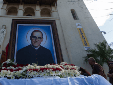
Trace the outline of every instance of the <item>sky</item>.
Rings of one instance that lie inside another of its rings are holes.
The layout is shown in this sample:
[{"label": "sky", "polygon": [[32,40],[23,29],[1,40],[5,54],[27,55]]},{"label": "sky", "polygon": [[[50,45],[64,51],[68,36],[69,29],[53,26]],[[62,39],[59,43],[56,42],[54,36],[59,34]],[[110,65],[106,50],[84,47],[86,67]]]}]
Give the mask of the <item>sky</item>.
[{"label": "sky", "polygon": [[[105,31],[106,33],[107,34],[102,33],[109,45],[112,41],[113,43],[113,37],[112,39],[113,33],[113,0],[84,0],[85,3],[89,11],[96,23],[100,30],[101,31]],[[110,47],[113,48],[113,45]]]}]

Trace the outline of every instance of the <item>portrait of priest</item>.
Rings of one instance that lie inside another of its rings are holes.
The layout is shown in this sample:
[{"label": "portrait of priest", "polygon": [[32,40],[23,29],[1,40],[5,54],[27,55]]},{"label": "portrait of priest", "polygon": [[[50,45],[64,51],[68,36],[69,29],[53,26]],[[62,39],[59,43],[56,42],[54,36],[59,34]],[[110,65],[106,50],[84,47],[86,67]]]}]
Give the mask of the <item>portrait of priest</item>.
[{"label": "portrait of priest", "polygon": [[38,63],[38,65],[44,65],[52,63],[54,63],[54,61],[50,50],[42,46],[41,47],[41,43],[43,40],[43,33],[39,30],[34,30],[31,34],[30,38],[31,42],[31,44],[27,46],[22,48],[23,49],[18,50],[16,56],[16,62],[19,64],[27,64]]}]

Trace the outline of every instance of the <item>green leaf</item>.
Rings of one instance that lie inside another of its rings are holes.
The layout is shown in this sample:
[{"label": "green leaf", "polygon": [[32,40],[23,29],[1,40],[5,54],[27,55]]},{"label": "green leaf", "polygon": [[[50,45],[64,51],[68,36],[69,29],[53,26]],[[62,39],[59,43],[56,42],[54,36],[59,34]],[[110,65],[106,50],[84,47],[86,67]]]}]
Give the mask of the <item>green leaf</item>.
[{"label": "green leaf", "polygon": [[109,61],[113,60],[113,49],[110,48],[110,47],[105,40],[102,42],[101,42],[94,44],[95,46],[95,48],[90,48],[89,50],[85,51],[91,55],[89,55],[82,58],[84,58],[84,62],[88,63],[87,62],[89,57],[93,57],[96,61],[98,63],[103,66],[104,63],[108,64],[108,60]]}]

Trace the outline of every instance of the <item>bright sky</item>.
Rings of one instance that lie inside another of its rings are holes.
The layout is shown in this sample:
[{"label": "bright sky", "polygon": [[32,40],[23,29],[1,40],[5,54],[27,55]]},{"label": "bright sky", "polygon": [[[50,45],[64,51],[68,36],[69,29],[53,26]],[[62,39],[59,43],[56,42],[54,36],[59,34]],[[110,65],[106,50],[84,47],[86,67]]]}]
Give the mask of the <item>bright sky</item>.
[{"label": "bright sky", "polygon": [[[100,30],[101,31],[105,31],[106,33],[107,34],[103,34],[103,35],[108,43],[109,45],[112,41],[113,42],[113,0],[84,0],[85,3],[92,16]],[[112,15],[110,15],[111,13]],[[112,47],[113,49],[113,46]]]}]

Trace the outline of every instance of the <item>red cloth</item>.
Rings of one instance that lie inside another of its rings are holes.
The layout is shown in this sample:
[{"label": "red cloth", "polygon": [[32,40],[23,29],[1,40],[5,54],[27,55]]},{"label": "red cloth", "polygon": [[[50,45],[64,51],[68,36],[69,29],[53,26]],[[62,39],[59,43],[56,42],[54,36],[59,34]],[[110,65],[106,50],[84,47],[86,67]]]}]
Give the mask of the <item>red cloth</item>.
[{"label": "red cloth", "polygon": [[9,42],[6,47],[6,59],[7,61],[8,50],[9,46]]}]

